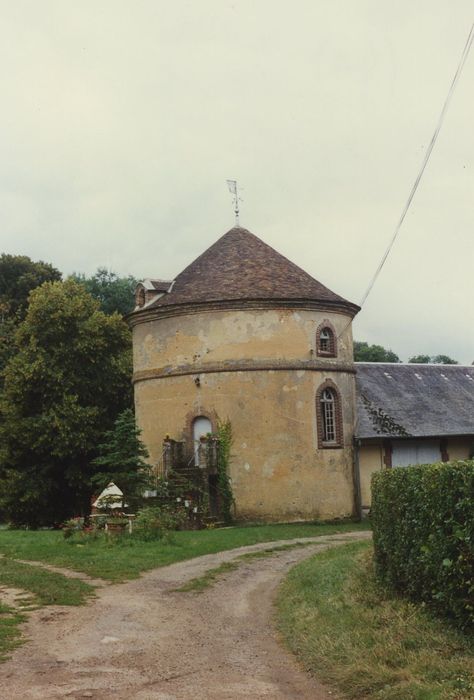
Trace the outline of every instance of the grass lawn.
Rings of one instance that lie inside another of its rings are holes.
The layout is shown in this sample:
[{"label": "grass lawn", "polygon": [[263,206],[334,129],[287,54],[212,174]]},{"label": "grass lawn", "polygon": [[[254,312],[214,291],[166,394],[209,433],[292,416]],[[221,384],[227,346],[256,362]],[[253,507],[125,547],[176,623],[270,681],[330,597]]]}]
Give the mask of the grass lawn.
[{"label": "grass lawn", "polygon": [[316,524],[306,523],[262,525],[194,531],[185,531],[173,533],[171,542],[144,542],[124,536],[123,541],[112,544],[103,539],[85,544],[65,540],[61,531],[44,531],[0,530],[0,554],[13,559],[36,560],[66,567],[108,580],[119,581],[138,577],[141,572],[201,555],[213,553],[255,543],[332,534],[369,529],[368,523],[345,523],[335,524]]},{"label": "grass lawn", "polygon": [[43,605],[82,605],[93,592],[93,588],[80,580],[67,578],[60,574],[24,564],[5,558],[0,558],[0,585],[24,590],[31,594],[30,599],[34,604]]},{"label": "grass lawn", "polygon": [[307,670],[329,685],[338,688],[349,700],[472,700],[474,696],[474,640],[433,617],[422,607],[397,598],[391,598],[380,589],[372,576],[371,543],[361,542],[344,545],[321,553],[294,567],[280,589],[278,603],[278,619],[280,629],[290,647],[298,656]]}]

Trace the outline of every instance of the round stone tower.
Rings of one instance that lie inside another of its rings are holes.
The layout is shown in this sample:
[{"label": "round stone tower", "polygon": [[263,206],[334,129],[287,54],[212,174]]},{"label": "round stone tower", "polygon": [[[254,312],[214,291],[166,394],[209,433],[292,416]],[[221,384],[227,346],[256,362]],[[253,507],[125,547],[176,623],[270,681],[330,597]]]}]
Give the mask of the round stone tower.
[{"label": "round stone tower", "polygon": [[161,463],[164,436],[184,441],[185,451],[192,463],[195,443],[203,433],[216,431],[218,421],[230,419],[233,437],[230,468],[237,518],[286,520],[327,518],[350,515],[354,508],[352,445],[355,415],[355,389],[351,322],[359,307],[338,296],[244,228],[232,228],[172,281],[148,280],[138,285],[135,310],[128,318],[133,329],[134,383],[137,420],[154,465]]}]

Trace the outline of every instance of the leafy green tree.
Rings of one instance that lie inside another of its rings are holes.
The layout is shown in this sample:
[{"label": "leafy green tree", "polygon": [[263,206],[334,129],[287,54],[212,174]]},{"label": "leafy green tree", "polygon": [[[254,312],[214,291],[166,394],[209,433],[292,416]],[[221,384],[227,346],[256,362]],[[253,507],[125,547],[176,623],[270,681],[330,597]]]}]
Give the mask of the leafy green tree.
[{"label": "leafy green tree", "polygon": [[455,360],[446,355],[440,354],[441,355],[431,356],[422,354],[413,357],[408,360],[409,363],[424,364],[458,364],[457,360]]},{"label": "leafy green tree", "polygon": [[89,279],[82,274],[76,274],[71,277],[81,283],[92,296],[100,302],[101,310],[109,314],[116,312],[125,315],[133,310],[134,306],[134,291],[138,282],[133,276],[124,277],[120,277],[115,273],[104,268],[98,268],[97,272]]},{"label": "leafy green tree", "polygon": [[37,287],[48,281],[61,281],[61,273],[50,264],[42,261],[34,262],[27,256],[3,254],[0,257],[0,319],[18,315],[21,319],[25,316],[30,292]]},{"label": "leafy green tree", "polygon": [[442,354],[434,356],[433,356],[431,361],[436,364],[458,364],[458,361],[446,355]]},{"label": "leafy green tree", "polygon": [[354,360],[357,362],[387,362],[396,363],[400,362],[399,357],[393,351],[385,349],[385,348],[379,345],[370,345],[366,342],[358,341],[354,341]]},{"label": "leafy green tree", "polygon": [[47,281],[57,281],[61,279],[61,273],[50,264],[42,261],[35,262],[26,256],[4,254],[0,255],[0,387],[3,382],[2,375],[7,362],[13,352],[15,331],[19,322],[24,318],[27,309],[29,293],[34,289]]},{"label": "leafy green tree", "polygon": [[15,342],[14,337],[17,326],[17,322],[16,319],[6,315],[3,319],[0,319],[0,388],[3,383],[3,371],[9,359],[12,355],[14,351],[14,344]]},{"label": "leafy green tree", "polygon": [[109,482],[113,482],[123,491],[126,501],[139,501],[145,489],[150,486],[150,466],[147,462],[148,452],[140,438],[140,431],[135,422],[135,417],[132,409],[125,409],[117,418],[113,428],[105,434],[103,443],[98,446],[99,456],[93,460],[93,464],[100,470],[92,477],[92,481],[100,491],[107,486]]},{"label": "leafy green tree", "polygon": [[92,465],[104,432],[111,428],[117,415],[131,404],[131,348],[130,331],[118,314],[108,316],[99,310],[99,304],[76,282],[69,280],[65,282],[47,282],[32,292],[26,317],[15,334],[15,353],[6,366],[4,391],[1,403],[0,440],[0,509],[2,516],[16,524],[34,526],[57,523],[74,514],[87,512],[92,489],[91,478],[98,469]]},{"label": "leafy green tree", "polygon": [[422,364],[426,364],[430,363],[431,359],[429,355],[420,354],[412,357],[413,358],[409,358],[408,362],[411,363]]}]

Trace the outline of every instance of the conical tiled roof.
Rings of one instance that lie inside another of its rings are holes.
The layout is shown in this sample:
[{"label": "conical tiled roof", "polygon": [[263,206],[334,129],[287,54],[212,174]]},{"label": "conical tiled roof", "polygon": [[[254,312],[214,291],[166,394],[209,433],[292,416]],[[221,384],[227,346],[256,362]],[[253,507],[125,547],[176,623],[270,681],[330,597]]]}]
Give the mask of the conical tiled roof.
[{"label": "conical tiled roof", "polygon": [[289,300],[314,301],[326,304],[331,307],[342,307],[353,315],[359,308],[333,292],[246,229],[235,227],[228,231],[183,271],[177,277],[169,293],[165,294],[152,305],[153,308],[175,305],[237,300]]}]

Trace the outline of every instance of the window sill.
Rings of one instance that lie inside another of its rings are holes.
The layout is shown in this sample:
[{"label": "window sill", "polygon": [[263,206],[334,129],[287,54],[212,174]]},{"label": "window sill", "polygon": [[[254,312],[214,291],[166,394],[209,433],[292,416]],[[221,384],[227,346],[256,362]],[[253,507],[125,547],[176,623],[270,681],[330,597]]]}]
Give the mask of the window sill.
[{"label": "window sill", "polygon": [[336,442],[322,442],[319,447],[319,449],[343,449],[344,446],[340,443]]}]

